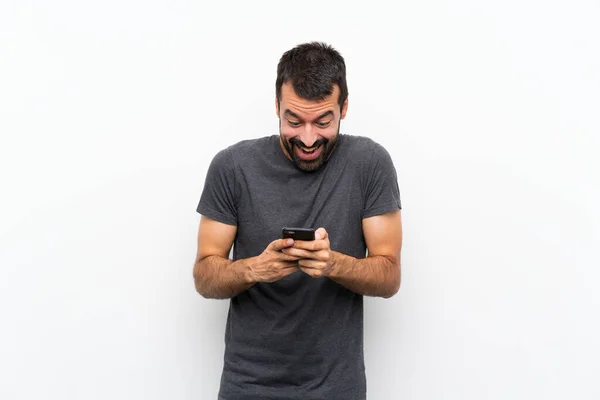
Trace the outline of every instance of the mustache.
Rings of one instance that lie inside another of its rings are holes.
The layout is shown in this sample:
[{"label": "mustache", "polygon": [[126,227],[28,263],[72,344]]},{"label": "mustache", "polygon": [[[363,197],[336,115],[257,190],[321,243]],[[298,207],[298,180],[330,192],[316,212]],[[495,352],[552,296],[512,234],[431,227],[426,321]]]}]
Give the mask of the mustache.
[{"label": "mustache", "polygon": [[329,141],[327,139],[321,138],[316,141],[315,142],[311,147],[306,146],[300,139],[296,138],[293,138],[289,140],[290,144],[306,148],[310,150],[311,149],[316,148],[323,144],[325,144]]}]

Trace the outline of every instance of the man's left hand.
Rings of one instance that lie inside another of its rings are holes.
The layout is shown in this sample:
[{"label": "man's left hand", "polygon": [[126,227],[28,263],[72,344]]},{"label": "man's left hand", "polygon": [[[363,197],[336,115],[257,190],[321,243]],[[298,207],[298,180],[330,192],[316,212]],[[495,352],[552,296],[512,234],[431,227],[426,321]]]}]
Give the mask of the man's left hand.
[{"label": "man's left hand", "polygon": [[328,276],[331,271],[333,264],[333,253],[330,248],[330,244],[327,231],[322,227],[315,230],[315,240],[311,241],[295,241],[292,247],[286,248],[280,251],[286,254],[299,257],[298,263],[301,270],[312,277],[317,278],[323,276]]}]

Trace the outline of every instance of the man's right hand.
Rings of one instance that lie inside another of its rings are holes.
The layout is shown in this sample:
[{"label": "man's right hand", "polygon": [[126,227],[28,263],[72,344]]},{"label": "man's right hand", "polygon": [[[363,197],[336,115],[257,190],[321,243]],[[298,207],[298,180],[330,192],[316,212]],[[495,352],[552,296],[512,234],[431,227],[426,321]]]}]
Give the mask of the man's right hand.
[{"label": "man's right hand", "polygon": [[295,272],[299,269],[298,263],[299,257],[284,254],[281,250],[292,246],[294,242],[292,239],[279,239],[270,243],[264,251],[259,256],[249,259],[247,265],[248,269],[246,275],[249,281],[254,282],[274,282],[282,278]]}]

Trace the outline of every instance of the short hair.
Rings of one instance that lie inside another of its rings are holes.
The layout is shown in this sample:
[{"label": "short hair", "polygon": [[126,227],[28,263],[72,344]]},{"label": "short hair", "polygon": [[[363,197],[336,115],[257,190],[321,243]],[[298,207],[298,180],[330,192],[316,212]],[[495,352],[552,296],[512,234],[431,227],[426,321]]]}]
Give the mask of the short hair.
[{"label": "short hair", "polygon": [[322,100],[331,95],[336,83],[340,90],[338,102],[341,109],[348,95],[346,79],[346,68],[344,58],[331,46],[321,42],[311,42],[298,45],[282,55],[277,67],[276,94],[279,103],[281,99],[281,88],[284,83],[291,83],[297,95],[308,100]]}]

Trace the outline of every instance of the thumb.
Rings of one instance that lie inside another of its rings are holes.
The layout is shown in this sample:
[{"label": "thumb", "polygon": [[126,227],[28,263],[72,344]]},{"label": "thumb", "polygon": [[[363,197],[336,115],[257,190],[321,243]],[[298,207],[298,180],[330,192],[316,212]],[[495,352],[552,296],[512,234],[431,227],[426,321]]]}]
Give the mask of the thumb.
[{"label": "thumb", "polygon": [[269,247],[273,250],[279,251],[280,250],[289,247],[294,243],[293,239],[287,238],[285,239],[280,239],[273,241]]},{"label": "thumb", "polygon": [[320,239],[324,239],[328,238],[328,234],[324,227],[319,227],[315,232],[315,239],[319,240]]}]

